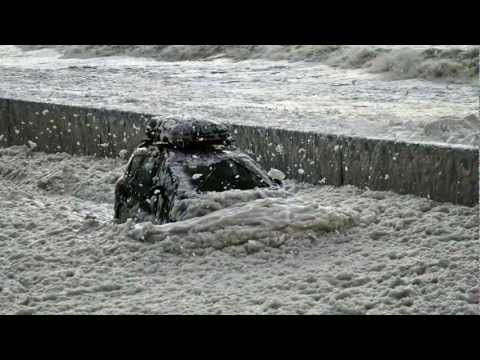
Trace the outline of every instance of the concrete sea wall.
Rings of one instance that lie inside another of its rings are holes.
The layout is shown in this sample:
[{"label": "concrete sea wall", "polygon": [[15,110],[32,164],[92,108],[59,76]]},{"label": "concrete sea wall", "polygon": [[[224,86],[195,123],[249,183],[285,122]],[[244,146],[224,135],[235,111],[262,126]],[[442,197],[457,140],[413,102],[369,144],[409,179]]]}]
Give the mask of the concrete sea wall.
[{"label": "concrete sea wall", "polygon": [[150,115],[110,110],[68,106],[46,103],[40,103],[18,100],[0,99],[0,133],[5,135],[3,141],[0,141],[0,146],[20,145],[32,141],[36,143],[38,150],[48,152],[65,152],[73,154],[81,154],[114,157],[122,149],[132,150],[142,137],[145,119],[150,119]]},{"label": "concrete sea wall", "polygon": [[[316,184],[328,184],[338,186],[349,184],[373,190],[389,190],[403,194],[412,194],[440,201],[472,206],[479,203],[479,150],[471,147],[435,145],[334,135],[239,125],[231,125],[232,133],[239,147],[250,154],[268,170],[273,167],[282,170],[290,178]],[[130,153],[142,138],[145,121],[154,115],[110,110],[89,108],[7,99],[0,99],[0,146],[6,146],[26,144],[31,141],[37,145],[36,149],[41,151],[114,157],[124,148]]]}]

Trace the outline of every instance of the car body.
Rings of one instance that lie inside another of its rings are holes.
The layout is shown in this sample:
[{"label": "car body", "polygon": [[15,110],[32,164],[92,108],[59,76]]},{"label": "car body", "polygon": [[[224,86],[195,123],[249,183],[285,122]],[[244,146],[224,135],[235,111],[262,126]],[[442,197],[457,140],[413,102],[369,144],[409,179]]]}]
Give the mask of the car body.
[{"label": "car body", "polygon": [[124,175],[117,181],[115,192],[115,220],[121,223],[131,218],[138,222],[147,221],[160,224],[182,220],[187,205],[203,194],[210,192],[220,192],[230,190],[248,190],[256,188],[277,188],[281,185],[280,181],[272,179],[253,159],[233,146],[228,131],[221,125],[210,122],[189,119],[177,120],[168,119],[156,122],[147,128],[148,138],[138,146],[131,156]]}]

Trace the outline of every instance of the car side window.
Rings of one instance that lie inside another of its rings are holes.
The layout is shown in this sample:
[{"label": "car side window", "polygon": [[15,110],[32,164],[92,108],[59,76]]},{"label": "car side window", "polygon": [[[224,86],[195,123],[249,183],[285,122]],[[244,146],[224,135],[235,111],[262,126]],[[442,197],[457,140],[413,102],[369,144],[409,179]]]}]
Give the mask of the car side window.
[{"label": "car side window", "polygon": [[128,177],[132,177],[139,168],[141,165],[145,157],[144,154],[134,154],[128,166],[127,171],[127,175]]},{"label": "car side window", "polygon": [[268,185],[254,172],[246,168],[237,162],[230,160],[224,160],[210,165],[185,166],[185,171],[190,177],[192,185],[200,192],[217,191],[223,191],[233,189],[242,189],[240,190],[251,189],[257,187],[264,187]]}]

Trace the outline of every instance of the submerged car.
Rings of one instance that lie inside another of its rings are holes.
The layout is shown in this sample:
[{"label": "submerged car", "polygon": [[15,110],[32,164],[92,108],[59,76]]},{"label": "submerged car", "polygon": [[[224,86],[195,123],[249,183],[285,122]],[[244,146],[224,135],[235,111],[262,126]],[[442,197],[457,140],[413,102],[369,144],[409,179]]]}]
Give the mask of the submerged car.
[{"label": "submerged car", "polygon": [[205,120],[169,118],[165,119],[154,119],[147,125],[146,138],[135,150],[128,161],[124,175],[117,181],[115,192],[115,220],[121,223],[132,217],[136,222],[151,221],[157,225],[181,220],[181,215],[186,209],[179,209],[174,205],[181,203],[184,208],[189,202],[184,200],[189,198],[191,204],[203,194],[210,192],[221,192],[234,189],[245,190],[260,188],[279,188],[281,181],[271,178],[259,164],[232,144],[232,139],[226,126]]}]

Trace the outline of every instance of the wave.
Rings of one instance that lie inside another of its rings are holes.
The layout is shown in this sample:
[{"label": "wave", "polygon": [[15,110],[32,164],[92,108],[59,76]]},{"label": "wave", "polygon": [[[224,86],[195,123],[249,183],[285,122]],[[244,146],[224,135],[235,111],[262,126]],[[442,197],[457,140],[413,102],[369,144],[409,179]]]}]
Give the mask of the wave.
[{"label": "wave", "polygon": [[462,82],[474,80],[478,80],[479,70],[479,47],[449,48],[410,48],[406,47],[390,48],[347,47],[335,52],[326,60],[327,64],[344,68],[364,68],[373,73],[386,73],[391,79],[400,80],[398,79],[420,78],[430,80],[447,80],[453,82]]},{"label": "wave", "polygon": [[354,46],[342,45],[39,45],[21,45],[20,48],[26,51],[44,48],[53,48],[62,54],[64,58],[83,58],[113,56],[129,56],[153,58],[157,60],[168,61],[207,60],[226,58],[239,61],[254,59],[297,61],[310,61],[321,62],[331,66],[342,68],[361,68],[373,73],[384,73],[391,79],[397,79],[420,78],[430,80],[447,80],[453,82],[466,82],[478,80],[479,70],[479,46],[400,46],[358,45]]}]

